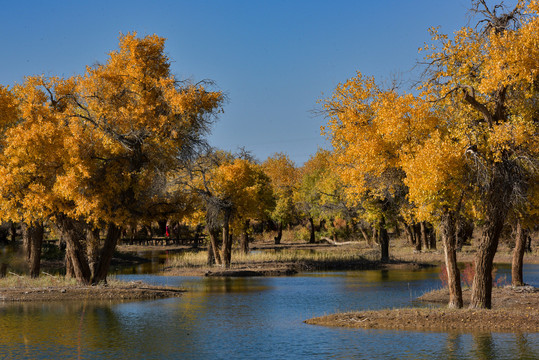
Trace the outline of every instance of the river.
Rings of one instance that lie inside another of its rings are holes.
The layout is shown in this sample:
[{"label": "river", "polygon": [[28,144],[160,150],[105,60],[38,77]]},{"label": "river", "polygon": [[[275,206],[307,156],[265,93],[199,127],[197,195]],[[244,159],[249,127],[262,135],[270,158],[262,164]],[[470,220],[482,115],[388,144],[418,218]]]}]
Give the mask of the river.
[{"label": "river", "polygon": [[[216,278],[194,277],[167,277],[148,274],[116,275],[121,280],[141,280],[151,284],[180,286],[189,290],[180,298],[134,302],[79,302],[0,304],[0,359],[7,359],[298,359],[539,359],[539,334],[505,333],[459,333],[392,331],[328,328],[303,324],[304,319],[341,311],[417,306],[413,299],[426,291],[440,287],[437,268],[413,271],[401,270],[382,270],[303,273],[289,277]],[[539,287],[539,265],[525,265],[525,282]],[[498,276],[507,275],[510,270],[506,265],[498,269]]]}]

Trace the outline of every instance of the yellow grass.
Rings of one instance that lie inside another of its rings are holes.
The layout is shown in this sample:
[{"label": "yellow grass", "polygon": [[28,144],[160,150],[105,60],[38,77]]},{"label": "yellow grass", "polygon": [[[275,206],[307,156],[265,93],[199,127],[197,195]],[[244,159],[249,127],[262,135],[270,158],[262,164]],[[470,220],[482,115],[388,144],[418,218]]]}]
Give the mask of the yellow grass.
[{"label": "yellow grass", "polygon": [[[23,276],[12,274],[10,274],[3,278],[0,278],[0,289],[4,289],[8,288],[12,289],[25,288],[37,288],[60,287],[71,287],[79,285],[75,278],[66,278],[63,276],[50,275],[42,273],[40,277],[36,278],[32,278],[28,276]],[[123,283],[114,279],[107,279],[107,286],[112,286]]]},{"label": "yellow grass", "polygon": [[[253,265],[265,263],[287,263],[306,262],[310,261],[317,262],[342,262],[360,260],[376,260],[376,257],[370,256],[354,247],[347,246],[342,248],[321,249],[317,250],[301,249],[263,250],[252,251],[247,254],[237,251],[233,251],[232,257],[232,266],[237,265]],[[167,260],[165,265],[171,267],[204,267],[207,263],[207,252],[200,252],[194,253],[190,252],[171,257]]]}]

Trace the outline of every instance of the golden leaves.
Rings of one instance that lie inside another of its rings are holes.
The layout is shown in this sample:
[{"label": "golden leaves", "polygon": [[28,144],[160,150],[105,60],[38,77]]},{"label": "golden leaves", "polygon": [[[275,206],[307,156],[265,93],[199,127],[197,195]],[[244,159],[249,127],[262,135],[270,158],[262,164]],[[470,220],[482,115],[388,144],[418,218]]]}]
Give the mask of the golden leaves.
[{"label": "golden leaves", "polygon": [[164,174],[175,167],[184,147],[193,146],[191,142],[204,136],[210,116],[220,107],[223,98],[220,92],[206,91],[202,85],[179,84],[170,73],[170,61],[165,54],[165,40],[155,35],[138,38],[135,33],[120,36],[118,49],[109,53],[107,63],[88,68],[84,76],[74,76],[67,79],[39,76],[27,77],[24,83],[15,87],[12,92],[0,86],[0,116],[14,125],[13,117],[19,117],[17,124],[6,132],[6,145],[0,170],[4,181],[0,193],[6,203],[20,214],[51,216],[58,212],[91,222],[109,221],[120,222],[142,216],[153,204],[167,201],[163,183]]}]

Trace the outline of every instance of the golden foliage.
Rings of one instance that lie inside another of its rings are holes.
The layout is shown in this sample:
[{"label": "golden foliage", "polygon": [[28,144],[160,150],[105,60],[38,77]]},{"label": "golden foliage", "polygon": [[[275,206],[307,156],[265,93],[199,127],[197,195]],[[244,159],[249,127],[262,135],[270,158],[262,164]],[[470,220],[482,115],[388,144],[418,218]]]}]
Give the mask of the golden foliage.
[{"label": "golden foliage", "polygon": [[[111,221],[118,224],[153,216],[162,204],[174,205],[166,192],[166,173],[175,168],[179,159],[205,135],[211,117],[220,107],[223,97],[220,92],[206,91],[202,86],[178,82],[170,73],[170,61],[165,54],[164,39],[154,35],[140,38],[135,33],[120,36],[118,50],[111,52],[105,64],[87,67],[86,74],[65,79],[37,77],[29,77],[13,90],[18,100],[18,124],[6,131],[6,146],[0,166],[0,193],[6,205],[1,208],[17,221],[21,217],[26,219],[53,217],[58,214],[96,224]],[[4,112],[4,89],[1,88],[1,104]]]}]

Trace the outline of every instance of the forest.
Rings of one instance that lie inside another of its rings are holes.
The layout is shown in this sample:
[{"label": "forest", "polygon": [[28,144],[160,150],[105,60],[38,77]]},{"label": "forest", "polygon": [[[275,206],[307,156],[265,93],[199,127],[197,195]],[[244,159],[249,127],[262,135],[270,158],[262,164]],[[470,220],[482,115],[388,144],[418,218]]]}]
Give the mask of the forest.
[{"label": "forest", "polygon": [[30,75],[20,84],[0,86],[0,213],[3,241],[16,237],[19,226],[29,276],[39,277],[44,240],[54,239],[65,246],[65,274],[83,284],[105,283],[117,245],[152,236],[149,228],[159,227],[158,236],[178,239],[187,233],[206,248],[208,265],[230,268],[234,247],[247,254],[251,238],[265,229],[274,231],[273,241],[279,245],[284,229],[297,229],[306,242],[363,241],[377,247],[380,262],[390,262],[392,238],[402,234],[416,251],[443,247],[451,309],[464,307],[457,254],[475,229],[481,236],[472,240],[476,250],[470,308],[492,308],[493,261],[502,236],[509,236],[514,247],[512,285],[523,285],[522,260],[538,230],[539,204],[539,1],[521,1],[509,12],[476,0],[474,10],[479,19],[476,27],[466,27],[449,36],[431,27],[431,41],[421,49],[423,75],[415,88],[405,91],[397,86],[387,86],[360,71],[337,85],[332,95],[318,101],[327,122],[320,133],[331,142],[331,149],[320,149],[299,167],[284,153],[277,153],[260,162],[243,148],[234,153],[211,147],[206,138],[226,105],[226,96],[209,81],[195,82],[177,78],[172,72],[163,37],[156,35],[139,36],[136,32],[120,35],[118,48],[110,52],[105,63],[88,66],[82,74],[69,77]]}]

